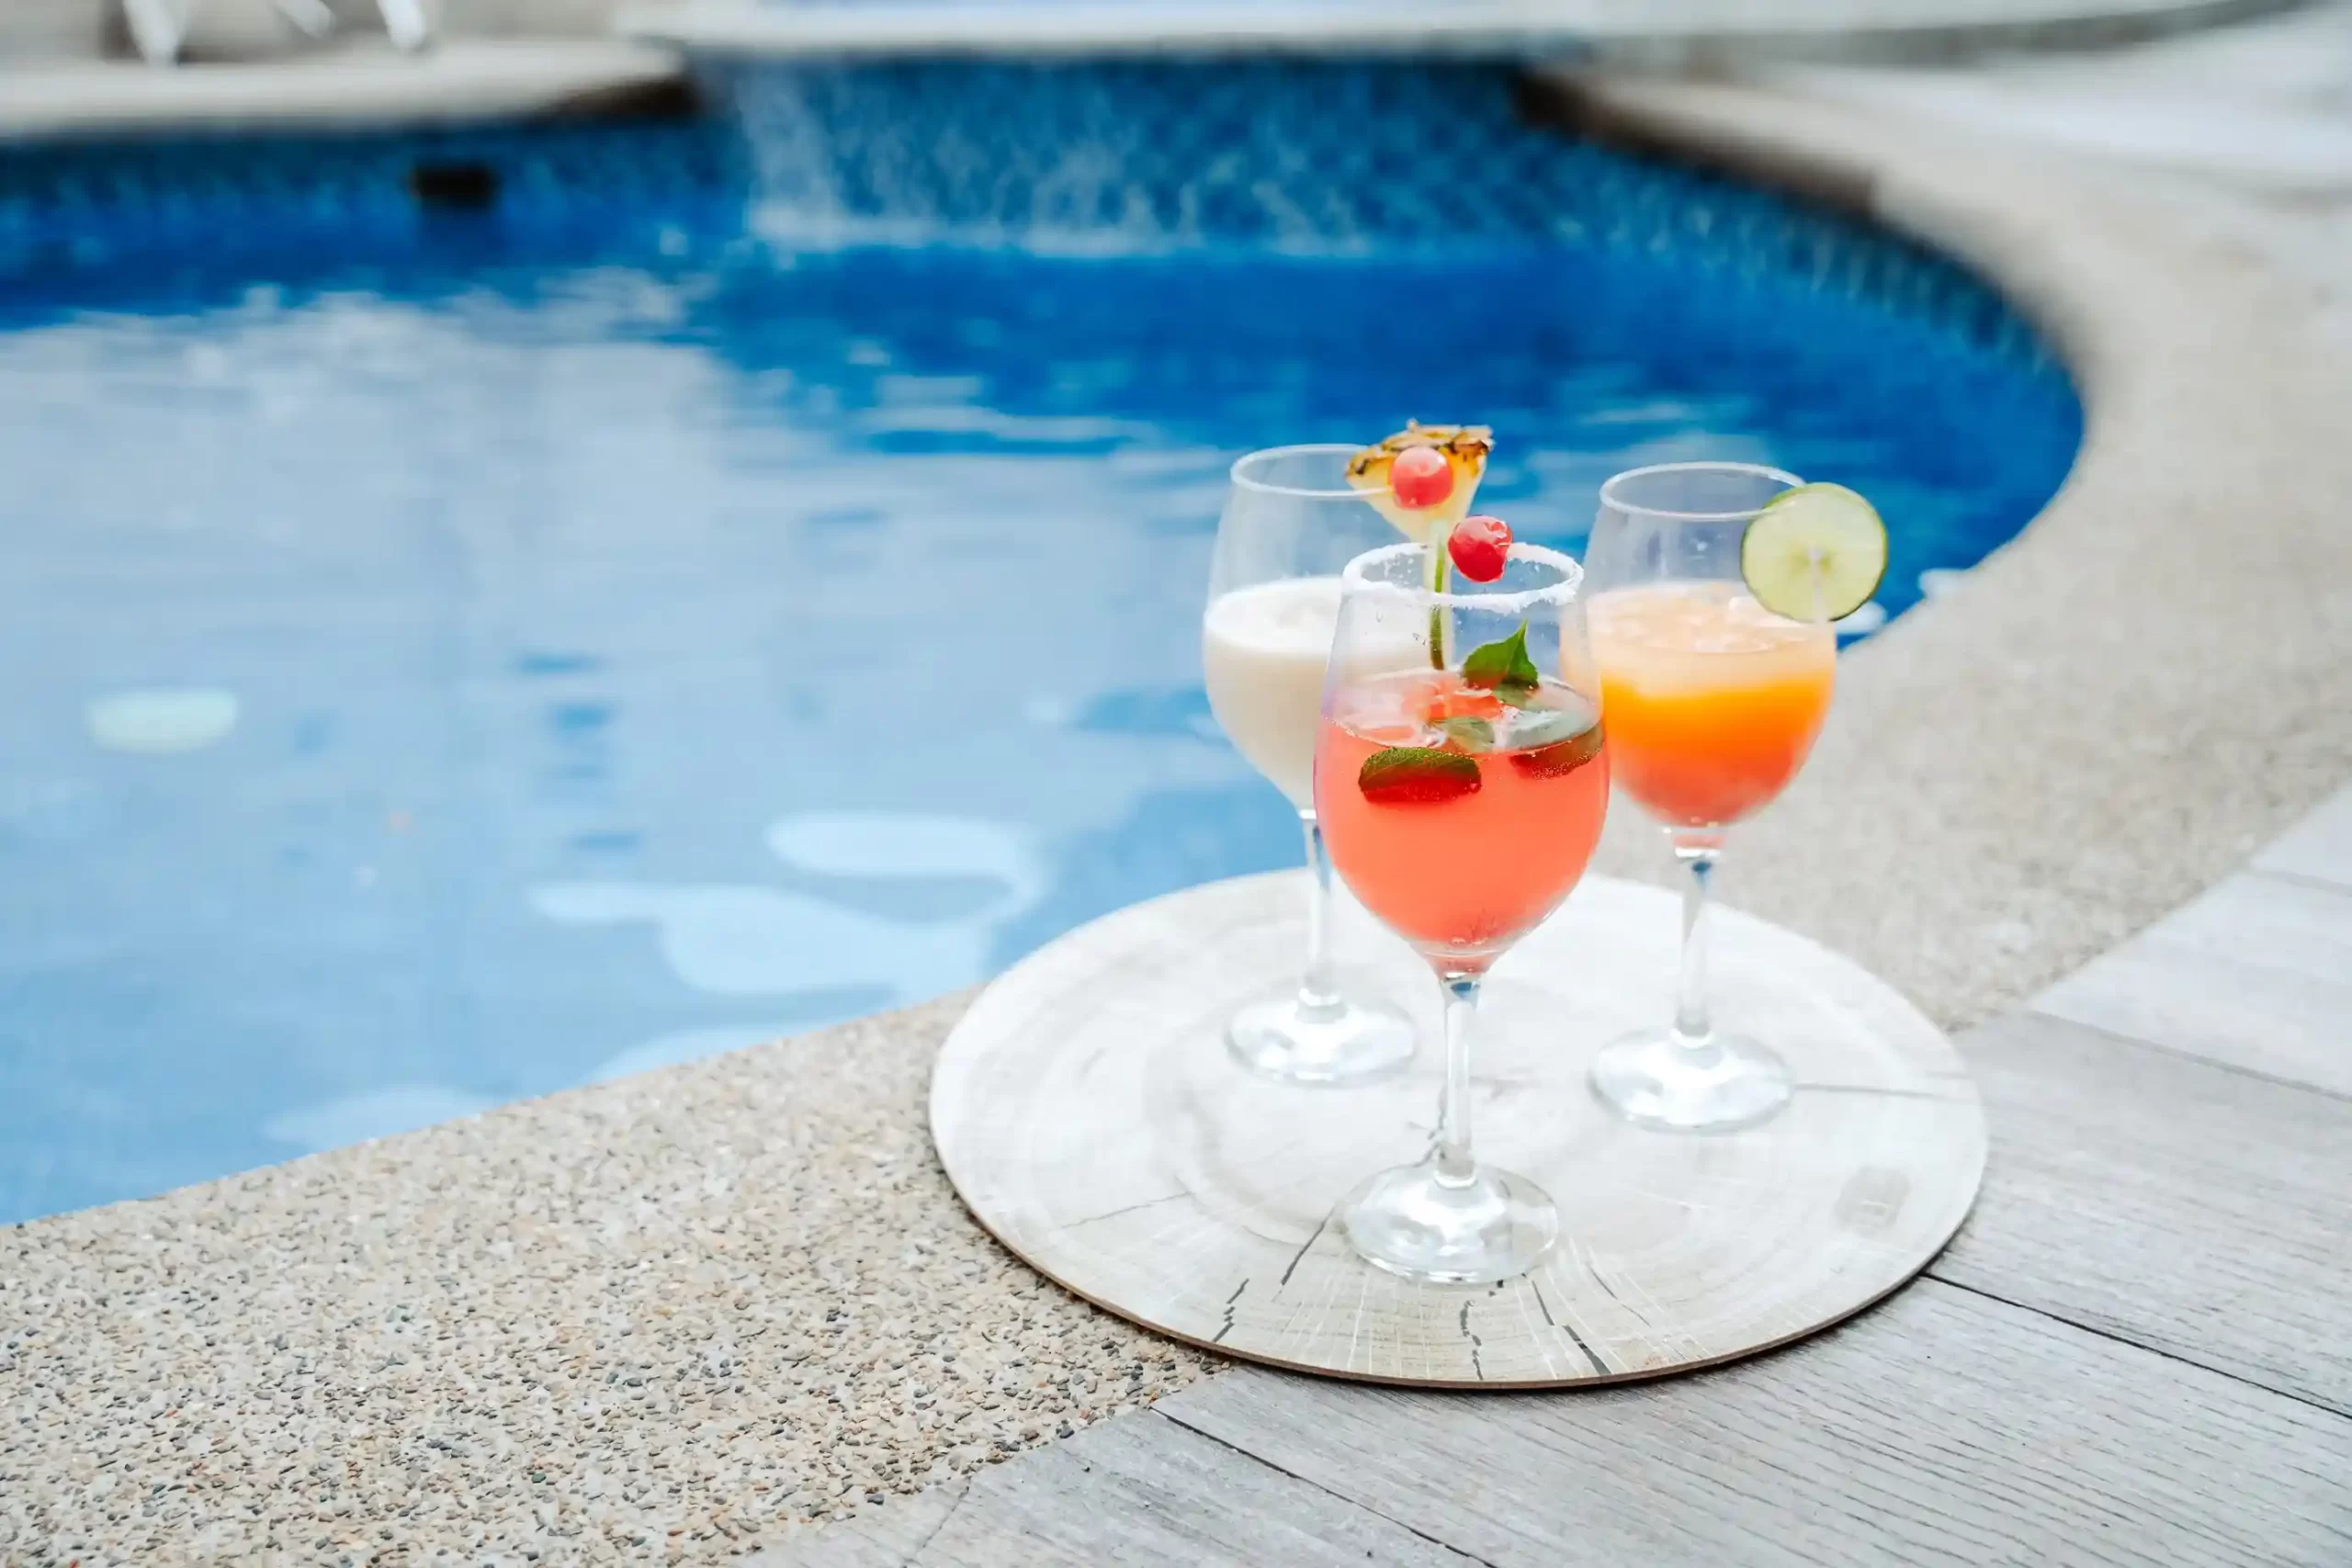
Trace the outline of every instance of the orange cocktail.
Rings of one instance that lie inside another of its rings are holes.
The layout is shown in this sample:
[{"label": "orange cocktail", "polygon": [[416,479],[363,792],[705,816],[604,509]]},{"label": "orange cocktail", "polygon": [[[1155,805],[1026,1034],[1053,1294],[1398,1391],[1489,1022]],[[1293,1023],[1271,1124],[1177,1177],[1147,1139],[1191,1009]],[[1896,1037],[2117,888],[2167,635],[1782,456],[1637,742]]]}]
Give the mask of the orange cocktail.
[{"label": "orange cocktail", "polygon": [[1594,1056],[1589,1077],[1598,1097],[1624,1118],[1653,1128],[1714,1132],[1754,1125],[1790,1103],[1795,1076],[1771,1044],[1713,1027],[1706,981],[1705,931],[1709,890],[1728,828],[1770,804],[1802,768],[1826,720],[1836,682],[1837,621],[1867,603],[1885,570],[1886,530],[1867,501],[1841,485],[1808,484],[1780,469],[1736,462],[1689,462],[1633,468],[1605,482],[1587,557],[1596,591],[1587,601],[1591,647],[1617,776],[1627,795],[1659,822],[1685,874],[1682,954],[1672,1021],[1617,1038]]},{"label": "orange cocktail", "polygon": [[[1454,960],[1459,969],[1479,969],[1557,908],[1581,877],[1598,840],[1607,805],[1610,767],[1590,702],[1555,681],[1546,681],[1518,704],[1507,704],[1451,671],[1386,674],[1335,692],[1319,736],[1316,763],[1317,807],[1334,865],[1365,908],[1425,953]],[[1385,773],[1374,759],[1395,759]]]},{"label": "orange cocktail", "polygon": [[1742,819],[1775,798],[1801,768],[1827,714],[1835,681],[1836,637],[1830,626],[1791,621],[1767,611],[1735,581],[1657,581],[1598,593],[1589,602],[1589,626],[1617,782],[1632,798],[1668,828],[1718,828]]}]

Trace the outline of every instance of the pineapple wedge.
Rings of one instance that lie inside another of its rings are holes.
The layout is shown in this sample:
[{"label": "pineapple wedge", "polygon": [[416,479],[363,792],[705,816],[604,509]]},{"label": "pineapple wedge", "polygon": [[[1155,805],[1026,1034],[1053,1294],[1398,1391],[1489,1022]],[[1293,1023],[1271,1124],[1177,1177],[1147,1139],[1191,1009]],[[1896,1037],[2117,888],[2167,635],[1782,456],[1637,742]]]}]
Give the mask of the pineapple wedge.
[{"label": "pineapple wedge", "polygon": [[[1409,420],[1407,429],[1357,453],[1349,463],[1345,475],[1351,486],[1367,492],[1363,498],[1412,541],[1427,544],[1469,514],[1492,443],[1491,428],[1481,426],[1426,426]],[[1415,446],[1435,446],[1446,458],[1454,480],[1453,491],[1439,504],[1417,510],[1403,508],[1388,492],[1391,468],[1397,454]]]}]

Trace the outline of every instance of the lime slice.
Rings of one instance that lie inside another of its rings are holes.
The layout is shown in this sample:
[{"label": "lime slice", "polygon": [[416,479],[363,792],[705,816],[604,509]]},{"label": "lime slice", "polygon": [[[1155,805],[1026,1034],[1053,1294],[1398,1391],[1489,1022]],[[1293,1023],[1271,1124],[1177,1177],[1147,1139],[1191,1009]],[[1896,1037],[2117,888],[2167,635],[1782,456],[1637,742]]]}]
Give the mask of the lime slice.
[{"label": "lime slice", "polygon": [[1867,500],[1850,489],[1830,482],[1797,485],[1771,499],[1747,525],[1741,544],[1741,570],[1750,592],[1766,609],[1801,622],[1842,619],[1869,602],[1882,581],[1887,561],[1888,541],[1883,523]]}]

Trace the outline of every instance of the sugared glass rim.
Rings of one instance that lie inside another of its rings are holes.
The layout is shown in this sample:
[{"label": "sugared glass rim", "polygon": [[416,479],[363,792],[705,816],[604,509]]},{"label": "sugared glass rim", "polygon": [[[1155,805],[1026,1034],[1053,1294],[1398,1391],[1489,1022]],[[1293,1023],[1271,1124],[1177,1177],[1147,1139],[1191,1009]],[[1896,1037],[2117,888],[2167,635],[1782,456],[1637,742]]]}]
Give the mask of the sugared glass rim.
[{"label": "sugared glass rim", "polygon": [[1701,523],[1732,523],[1752,519],[1771,498],[1755,507],[1726,512],[1688,512],[1627,502],[1611,494],[1622,482],[1666,474],[1710,473],[1747,475],[1781,481],[1784,488],[1798,488],[1805,482],[1792,473],[1767,465],[1728,461],[1700,460],[1644,466],[1619,472],[1604,481],[1600,491],[1600,505],[1618,512],[1672,522]]},{"label": "sugared glass rim", "polygon": [[1245,475],[1245,466],[1269,459],[1308,454],[1340,454],[1351,457],[1364,447],[1346,443],[1306,443],[1271,447],[1250,452],[1235,460],[1228,471],[1229,479],[1237,488],[1261,494],[1304,500],[1327,501],[1378,497],[1389,493],[1387,485],[1360,488],[1351,485],[1327,490],[1276,484]]},{"label": "sugared glass rim", "polygon": [[1539,605],[1574,602],[1580,594],[1584,575],[1580,563],[1564,552],[1533,544],[1515,543],[1509,547],[1508,559],[1548,564],[1562,573],[1560,581],[1542,587],[1518,590],[1459,592],[1404,585],[1370,577],[1373,568],[1404,557],[1422,558],[1429,547],[1408,541],[1366,551],[1349,561],[1342,573],[1342,595],[1387,593],[1419,606],[1471,608],[1491,613],[1522,612]]}]

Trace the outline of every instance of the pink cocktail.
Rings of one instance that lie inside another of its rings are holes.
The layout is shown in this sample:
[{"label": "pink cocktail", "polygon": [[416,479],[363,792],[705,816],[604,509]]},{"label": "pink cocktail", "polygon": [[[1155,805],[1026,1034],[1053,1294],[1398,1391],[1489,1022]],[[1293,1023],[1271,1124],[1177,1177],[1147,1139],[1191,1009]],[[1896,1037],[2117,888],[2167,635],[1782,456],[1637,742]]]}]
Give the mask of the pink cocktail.
[{"label": "pink cocktail", "polygon": [[1482,977],[1498,958],[1562,903],[1584,873],[1600,834],[1610,788],[1597,693],[1563,676],[1590,670],[1577,563],[1556,552],[1519,545],[1481,563],[1497,580],[1436,592],[1429,548],[1407,544],[1362,555],[1347,567],[1315,759],[1315,805],[1334,868],[1363,905],[1424,956],[1445,992],[1446,1074],[1436,1134],[1427,1159],[1372,1176],[1341,1203],[1338,1217],[1353,1247],[1372,1263],[1412,1279],[1447,1282],[1498,1281],[1526,1272],[1557,1239],[1558,1217],[1551,1199],[1526,1178],[1476,1162],[1470,1149],[1469,1043]]},{"label": "pink cocktail", "polygon": [[[1366,908],[1421,952],[1464,966],[1482,968],[1558,907],[1580,878],[1597,842],[1609,798],[1609,769],[1593,704],[1556,680],[1541,680],[1524,707],[1509,705],[1453,671],[1392,673],[1337,692],[1317,746],[1318,810],[1337,871]],[[1438,744],[1419,767],[1391,764],[1389,784],[1361,785],[1367,763],[1429,739]],[[1474,750],[1455,737],[1473,737]]]}]

